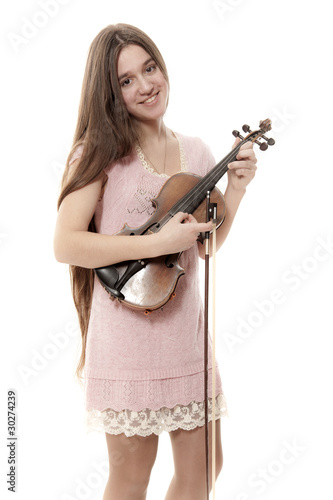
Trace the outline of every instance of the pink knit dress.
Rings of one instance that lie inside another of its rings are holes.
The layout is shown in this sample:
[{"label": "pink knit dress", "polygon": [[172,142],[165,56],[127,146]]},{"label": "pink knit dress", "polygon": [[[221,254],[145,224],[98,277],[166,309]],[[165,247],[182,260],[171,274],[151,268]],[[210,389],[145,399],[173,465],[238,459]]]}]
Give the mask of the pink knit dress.
[{"label": "pink knit dress", "polygon": [[[180,277],[176,290],[176,297],[162,308],[147,315],[140,311],[133,310],[116,301],[112,301],[95,276],[93,297],[87,338],[85,371],[86,429],[118,434],[147,436],[153,433],[160,434],[163,430],[170,431],[180,428],[188,430],[204,425],[204,361],[203,308],[199,285],[199,261],[197,244],[181,255],[180,264],[185,270],[185,275]],[[102,199],[98,202],[95,213],[95,223],[97,232],[111,235],[122,229],[125,222],[131,227],[141,226],[154,212],[150,199],[156,197],[168,177],[157,173],[146,161],[138,145],[133,153],[105,170],[108,179]],[[203,175],[216,164],[209,148],[199,139],[176,134],[179,144],[181,170]],[[217,419],[227,411],[219,373],[217,368],[216,394],[217,408]],[[211,398],[211,375],[209,381],[209,395]]]}]

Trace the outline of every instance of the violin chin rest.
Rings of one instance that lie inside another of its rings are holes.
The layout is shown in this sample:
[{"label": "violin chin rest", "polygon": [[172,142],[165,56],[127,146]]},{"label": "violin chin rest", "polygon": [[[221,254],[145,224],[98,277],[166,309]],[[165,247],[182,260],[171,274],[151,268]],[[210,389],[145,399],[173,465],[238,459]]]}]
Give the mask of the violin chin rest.
[{"label": "violin chin rest", "polygon": [[107,286],[106,285],[102,283],[102,285],[105,289],[112,297],[113,298],[115,298],[119,300],[124,300],[125,298],[125,296],[120,292],[116,289],[112,289]]},{"label": "violin chin rest", "polygon": [[118,290],[116,288],[116,284],[119,278],[119,274],[117,270],[114,266],[111,265],[109,266],[93,269],[102,285],[108,293],[109,293],[114,297],[120,300],[124,300],[125,296]]}]

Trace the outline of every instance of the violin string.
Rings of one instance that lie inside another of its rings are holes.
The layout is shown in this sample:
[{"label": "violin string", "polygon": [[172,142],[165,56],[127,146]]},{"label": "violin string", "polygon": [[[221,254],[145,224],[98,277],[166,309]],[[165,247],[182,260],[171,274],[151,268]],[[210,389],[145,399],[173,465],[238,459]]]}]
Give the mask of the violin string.
[{"label": "violin string", "polygon": [[[213,168],[218,168],[218,173],[216,181],[212,182],[213,175],[209,180],[202,184],[200,180],[199,183],[177,203],[173,206],[171,210],[161,219],[155,227],[158,230],[166,224],[175,214],[179,212],[192,213],[198,205],[198,194],[201,193],[202,195],[202,200],[205,197],[208,187],[213,183],[214,187],[219,178],[221,177],[220,172],[220,168],[222,165],[222,161]],[[152,231],[155,229],[151,228],[149,229]],[[230,159],[226,162],[229,163]],[[193,205],[193,208],[190,206]]]},{"label": "violin string", "polygon": [[196,186],[179,201],[173,208],[173,215],[180,211],[192,213],[198,205],[197,202],[198,194],[201,192],[203,200],[207,190],[212,190],[220,178],[226,173],[228,169],[227,165],[235,158],[243,144],[244,144],[257,136],[259,131],[255,131],[250,134],[244,139],[223,159],[210,171],[209,175],[201,179]]},{"label": "violin string", "polygon": [[[198,194],[201,193],[203,200],[206,195],[207,188],[213,185],[213,188],[217,181],[226,173],[228,169],[227,165],[237,154],[244,141],[237,146],[209,172],[208,178],[204,177],[180,200],[168,212],[158,223],[155,228],[151,227],[150,230],[154,232],[160,230],[175,214],[179,212],[192,213],[198,205]],[[221,173],[225,169],[225,172]]]},{"label": "violin string", "polygon": [[[198,193],[202,193],[203,199],[205,196],[208,188],[212,188],[211,186],[215,187],[216,182],[226,173],[228,169],[227,165],[237,154],[240,148],[244,143],[244,141],[238,145],[222,160],[210,171],[208,176],[206,176],[200,180],[196,186],[188,193],[177,203],[172,208],[172,215],[178,212],[191,212],[192,210],[191,204],[193,207],[193,211],[195,208],[194,203],[197,204]],[[224,168],[226,170],[223,172]]]},{"label": "violin string", "polygon": [[[227,164],[234,160],[242,145],[252,139],[257,132],[253,132],[230,152],[205,176],[187,193],[180,199],[158,223],[155,227],[157,231],[166,224],[175,214],[179,212],[192,213],[200,203],[198,205],[198,195],[201,194],[203,200],[206,195],[207,190],[212,190],[218,181],[228,170]],[[152,232],[155,229],[151,228]]]}]

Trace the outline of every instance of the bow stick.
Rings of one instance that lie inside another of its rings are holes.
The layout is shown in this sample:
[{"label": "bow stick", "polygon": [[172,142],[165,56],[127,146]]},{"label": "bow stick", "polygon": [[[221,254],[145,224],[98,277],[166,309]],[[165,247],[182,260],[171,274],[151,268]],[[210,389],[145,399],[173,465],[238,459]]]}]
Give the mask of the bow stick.
[{"label": "bow stick", "polygon": [[[206,223],[212,218],[213,224],[212,236],[213,278],[212,290],[213,294],[212,309],[212,490],[213,500],[215,500],[216,459],[216,424],[215,420],[216,416],[216,377],[215,336],[215,321],[216,317],[215,308],[216,266],[216,215],[217,203],[210,203],[210,191],[207,191],[206,200]],[[205,439],[206,461],[206,476],[207,500],[209,500],[210,485],[209,482],[209,449],[208,426],[208,316],[209,304],[208,300],[209,280],[209,248],[210,232],[205,232],[205,286],[204,327],[204,373],[205,395]],[[233,135],[240,138],[242,142],[238,145],[238,149],[244,143],[250,140],[260,146],[260,150],[265,151],[270,146],[275,144],[274,138],[267,138],[264,134],[271,129],[271,121],[267,119],[260,122],[260,130],[252,132],[247,124],[242,126],[243,131],[248,134],[245,138],[236,130],[233,131]],[[264,139],[264,142],[258,141],[259,138]]]},{"label": "bow stick", "polygon": [[212,259],[213,263],[212,276],[212,498],[215,500],[216,465],[216,423],[215,419],[216,411],[216,369],[215,340],[215,325],[216,313],[215,309],[216,301],[216,296],[215,292],[216,288],[216,221],[217,215],[216,204],[214,204],[214,212],[212,222],[213,222],[212,241]]},{"label": "bow stick", "polygon": [[[208,403],[208,322],[209,300],[209,276],[210,232],[205,232],[205,305],[204,328],[204,361],[205,369],[204,374],[205,396],[205,448],[206,470],[206,480],[207,500],[209,500],[210,485],[209,482],[209,440]],[[215,499],[215,471],[216,463],[215,456],[216,450],[215,439],[215,394],[216,390],[215,385],[215,319],[213,319],[213,324],[212,361],[212,479],[213,499]],[[213,243],[213,315],[215,315],[215,265],[216,243],[216,231],[217,203],[210,203],[210,191],[207,191],[206,198],[206,222],[212,219],[213,225],[212,239]]]}]

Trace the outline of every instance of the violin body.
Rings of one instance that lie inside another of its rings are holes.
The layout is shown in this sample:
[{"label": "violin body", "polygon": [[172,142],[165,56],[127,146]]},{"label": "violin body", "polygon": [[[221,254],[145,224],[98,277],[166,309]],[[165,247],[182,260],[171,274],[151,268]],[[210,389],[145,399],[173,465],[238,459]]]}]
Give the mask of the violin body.
[{"label": "violin body", "polygon": [[[103,287],[109,292],[112,299],[116,299],[129,307],[147,312],[160,308],[172,298],[179,279],[186,271],[178,264],[181,253],[136,261],[129,261],[94,269]],[[157,197],[151,200],[156,211],[145,224],[137,228],[129,228],[126,223],[124,228],[116,234],[120,236],[125,235],[148,235],[159,230],[162,220],[182,197],[190,192],[202,178],[198,175],[187,173],[178,173],[168,179]],[[211,201],[217,204],[217,227],[221,225],[225,216],[225,202],[222,194],[216,186],[211,193]],[[206,204],[205,199],[191,212],[198,222],[206,222]],[[126,273],[130,274],[135,271],[129,278],[122,281],[122,277],[127,278]]]},{"label": "violin body", "polygon": [[[274,139],[268,138],[263,134],[271,129],[271,121],[268,119],[260,122],[258,130],[252,132],[247,124],[243,126],[243,132],[250,132],[244,139],[237,130],[232,132],[235,137],[239,137],[242,141],[203,177],[189,173],[178,173],[167,180],[157,197],[151,200],[156,211],[145,224],[137,228],[124,227],[117,235],[148,235],[159,231],[176,213],[181,212],[192,214],[198,222],[207,222],[206,195],[210,192],[210,202],[217,205],[216,228],[224,222],[226,208],[222,193],[215,187],[220,178],[228,171],[228,164],[236,159],[239,150],[244,143],[250,141],[259,145],[261,150],[265,150],[275,143]],[[181,253],[171,255],[161,256],[156,258],[131,261],[94,269],[99,281],[112,298],[118,300],[127,306],[148,313],[161,307],[172,298],[179,279],[186,271],[178,264]],[[203,242],[203,238],[200,234],[199,241]],[[261,143],[259,139],[265,140]]]}]

